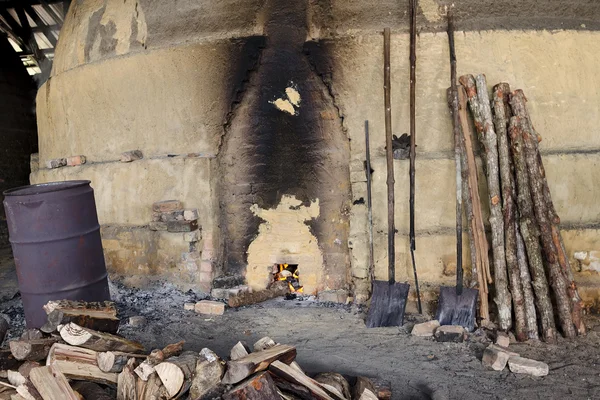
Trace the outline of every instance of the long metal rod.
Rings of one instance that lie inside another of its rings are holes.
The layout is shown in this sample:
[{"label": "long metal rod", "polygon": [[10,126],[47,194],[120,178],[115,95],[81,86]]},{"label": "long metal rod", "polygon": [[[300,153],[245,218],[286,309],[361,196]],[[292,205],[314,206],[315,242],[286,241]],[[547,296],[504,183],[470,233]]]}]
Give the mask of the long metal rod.
[{"label": "long metal rod", "polygon": [[410,173],[410,197],[409,201],[410,213],[410,243],[411,257],[415,283],[418,305],[418,310],[421,315],[422,309],[420,292],[414,252],[416,250],[415,229],[415,169],[416,147],[416,114],[415,110],[416,74],[416,0],[410,0],[410,8],[409,12],[410,16]]},{"label": "long metal rod", "polygon": [[454,130],[456,177],[456,251],[457,255],[456,264],[457,275],[456,290],[457,295],[461,295],[463,288],[462,246],[462,177],[461,154],[461,146],[460,123],[458,112],[458,90],[456,80],[457,80],[455,47],[454,40],[454,25],[451,13],[448,13],[448,24],[447,31],[449,43],[450,59],[452,107]]},{"label": "long metal rod", "polygon": [[365,135],[366,157],[366,162],[365,164],[366,168],[367,190],[367,203],[368,213],[369,235],[369,276],[372,283],[375,280],[374,271],[374,248],[373,229],[372,206],[371,174],[370,153],[369,128],[368,122],[366,119],[365,124]]},{"label": "long metal rod", "polygon": [[384,28],[384,90],[385,112],[386,155],[387,165],[387,183],[388,205],[388,279],[390,284],[395,284],[395,231],[394,220],[395,216],[394,209],[394,179],[393,160],[392,137],[391,106],[391,90],[390,67],[390,28]]}]

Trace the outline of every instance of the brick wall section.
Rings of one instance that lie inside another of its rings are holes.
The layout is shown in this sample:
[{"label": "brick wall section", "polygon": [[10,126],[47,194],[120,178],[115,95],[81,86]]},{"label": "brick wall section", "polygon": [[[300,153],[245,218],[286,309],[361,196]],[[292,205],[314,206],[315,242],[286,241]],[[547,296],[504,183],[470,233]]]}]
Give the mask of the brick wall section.
[{"label": "brick wall section", "polygon": [[[37,133],[34,106],[35,86],[12,47],[4,37],[0,37],[0,200],[4,200],[1,192],[9,188],[28,184],[30,170],[29,164],[30,154],[37,151]],[[0,247],[8,244],[8,235],[6,227],[6,220],[3,206],[0,206]]]}]

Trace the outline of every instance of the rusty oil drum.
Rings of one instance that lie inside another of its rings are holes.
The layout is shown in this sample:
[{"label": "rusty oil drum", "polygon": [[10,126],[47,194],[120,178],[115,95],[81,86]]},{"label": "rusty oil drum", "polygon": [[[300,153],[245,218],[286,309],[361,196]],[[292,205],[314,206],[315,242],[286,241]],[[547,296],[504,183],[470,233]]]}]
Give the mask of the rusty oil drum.
[{"label": "rusty oil drum", "polygon": [[107,276],[93,191],[89,181],[82,180],[46,183],[20,187],[4,191],[4,204],[20,290],[25,312],[27,328],[40,328],[46,321],[46,313],[41,307],[50,300],[67,299],[71,300],[94,301],[110,300]]}]

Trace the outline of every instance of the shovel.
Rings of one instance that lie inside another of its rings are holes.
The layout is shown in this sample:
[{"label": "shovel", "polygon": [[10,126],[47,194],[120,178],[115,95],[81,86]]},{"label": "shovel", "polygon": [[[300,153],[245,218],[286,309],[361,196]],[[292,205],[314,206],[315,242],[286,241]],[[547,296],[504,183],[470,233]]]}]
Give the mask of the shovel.
[{"label": "shovel", "polygon": [[[372,298],[365,324],[369,328],[377,327],[398,326],[403,325],[406,302],[410,286],[408,284],[395,282],[395,238],[394,215],[394,183],[391,114],[390,62],[390,29],[385,27],[384,34],[384,81],[386,148],[388,201],[388,281],[372,281]],[[366,179],[370,179],[369,170]]]},{"label": "shovel", "polygon": [[463,288],[462,247],[462,202],[461,153],[461,144],[460,123],[458,115],[458,92],[456,84],[456,58],[454,48],[453,26],[451,17],[449,16],[448,33],[450,48],[451,72],[451,101],[453,118],[455,149],[456,179],[456,239],[457,243],[456,280],[456,287],[440,287],[440,295],[436,318],[442,325],[459,325],[471,332],[474,328],[478,291],[475,289]]}]

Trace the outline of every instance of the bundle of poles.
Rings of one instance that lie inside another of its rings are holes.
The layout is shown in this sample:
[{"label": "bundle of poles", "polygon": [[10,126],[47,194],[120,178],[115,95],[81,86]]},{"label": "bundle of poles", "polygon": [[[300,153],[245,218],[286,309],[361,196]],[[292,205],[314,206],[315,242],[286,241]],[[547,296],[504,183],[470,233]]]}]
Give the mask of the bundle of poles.
[{"label": "bundle of poles", "polygon": [[[448,90],[448,99],[453,118],[455,139],[459,141],[457,145],[457,169],[462,183],[456,187],[461,194],[466,216],[472,268],[471,275],[471,286],[480,289],[480,319],[489,321],[488,286],[493,283],[493,299],[497,309],[498,328],[506,332],[513,328],[518,341],[540,338],[551,343],[556,341],[558,324],[563,335],[568,338],[585,334],[585,326],[582,320],[582,301],[578,293],[559,227],[560,219],[553,204],[539,148],[541,137],[534,128],[526,106],[527,100],[522,90],[512,90],[507,82],[493,86],[491,100],[485,75],[463,75],[456,81],[452,16],[448,14],[448,30],[451,58],[451,86]],[[489,248],[484,226],[473,141],[473,128],[467,114],[467,107],[471,113],[477,137],[481,145],[481,155],[487,183],[488,198],[483,200],[489,203],[492,255],[492,269],[488,257]]]}]

